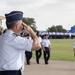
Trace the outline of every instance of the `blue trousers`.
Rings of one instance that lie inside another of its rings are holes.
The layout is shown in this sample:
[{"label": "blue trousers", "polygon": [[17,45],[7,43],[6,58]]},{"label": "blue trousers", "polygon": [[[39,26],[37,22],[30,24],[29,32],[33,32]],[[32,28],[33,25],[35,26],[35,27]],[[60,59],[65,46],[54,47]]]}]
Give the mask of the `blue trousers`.
[{"label": "blue trousers", "polygon": [[0,75],[21,75],[21,72],[18,70],[15,70],[11,71],[0,71]]},{"label": "blue trousers", "polygon": [[50,57],[50,51],[48,47],[45,47],[44,56],[45,65],[47,62],[48,64],[48,61]]},{"label": "blue trousers", "polygon": [[32,52],[26,51],[25,50],[26,60],[27,64],[30,64],[30,60],[32,57]]},{"label": "blue trousers", "polygon": [[40,47],[40,49],[36,51],[36,62],[39,63],[39,60],[42,54],[42,49]]}]

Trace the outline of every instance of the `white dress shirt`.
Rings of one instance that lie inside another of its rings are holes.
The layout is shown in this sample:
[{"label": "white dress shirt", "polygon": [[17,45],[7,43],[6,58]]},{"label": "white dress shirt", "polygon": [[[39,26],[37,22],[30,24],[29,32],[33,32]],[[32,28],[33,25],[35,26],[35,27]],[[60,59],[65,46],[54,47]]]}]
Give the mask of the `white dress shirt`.
[{"label": "white dress shirt", "polygon": [[[25,50],[24,50],[29,52],[33,51],[30,48]],[[29,39],[27,39],[27,37],[26,38],[27,40],[29,41],[29,40],[33,42],[33,41],[31,37],[29,37]],[[29,46],[29,47],[31,47]]]},{"label": "white dress shirt", "polygon": [[0,36],[0,71],[3,70],[18,70],[22,67],[24,70],[24,53],[26,49],[31,49],[32,47],[32,41],[30,40],[28,40],[22,37],[16,35],[13,31],[9,30],[8,29],[5,33]]},{"label": "white dress shirt", "polygon": [[43,39],[42,41],[42,45],[45,47],[49,47],[50,44],[51,46],[51,44],[49,39]]},{"label": "white dress shirt", "polygon": [[42,39],[39,35],[38,39],[40,42],[41,43],[42,43]]}]

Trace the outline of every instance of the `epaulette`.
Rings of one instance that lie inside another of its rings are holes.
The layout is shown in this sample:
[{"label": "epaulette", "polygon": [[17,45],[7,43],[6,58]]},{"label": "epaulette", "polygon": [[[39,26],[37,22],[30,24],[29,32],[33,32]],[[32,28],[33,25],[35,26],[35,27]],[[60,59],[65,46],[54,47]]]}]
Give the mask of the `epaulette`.
[{"label": "epaulette", "polygon": [[13,33],[14,36],[19,36],[15,33]]}]

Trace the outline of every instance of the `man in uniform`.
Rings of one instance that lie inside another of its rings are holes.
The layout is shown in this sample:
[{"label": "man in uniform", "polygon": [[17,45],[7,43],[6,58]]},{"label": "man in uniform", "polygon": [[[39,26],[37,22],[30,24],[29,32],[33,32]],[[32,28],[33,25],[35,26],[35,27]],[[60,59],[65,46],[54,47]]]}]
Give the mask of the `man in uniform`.
[{"label": "man in uniform", "polygon": [[[35,33],[29,26],[22,22],[23,14],[23,12],[19,11],[13,11],[7,14],[5,14],[6,22],[7,29],[5,33],[3,33],[0,37],[0,75],[21,75],[21,71],[19,70],[24,70],[24,54],[26,49],[30,49],[37,50],[40,48],[41,48],[40,41],[39,43],[38,38]],[[33,42],[30,40],[28,40],[23,37],[19,36],[20,32],[22,28],[23,26],[24,28],[31,36],[33,40]]]},{"label": "man in uniform", "polygon": [[48,34],[44,35],[44,39],[42,41],[42,45],[44,54],[44,58],[45,64],[49,64],[48,63],[50,56],[50,46],[51,44],[49,38],[48,40],[48,35],[46,35]]},{"label": "man in uniform", "polygon": [[[38,49],[40,50],[35,51],[36,56],[36,60],[37,64],[39,64],[39,60],[42,54],[42,48]],[[38,38],[40,43],[42,46],[42,38],[41,38],[39,33],[38,30],[36,36],[37,34]]]},{"label": "man in uniform", "polygon": [[[30,49],[26,50],[25,49],[26,61],[27,65],[30,65],[30,60],[32,57],[32,50]],[[29,34],[25,34],[25,38],[27,38],[27,40],[32,40]]]}]

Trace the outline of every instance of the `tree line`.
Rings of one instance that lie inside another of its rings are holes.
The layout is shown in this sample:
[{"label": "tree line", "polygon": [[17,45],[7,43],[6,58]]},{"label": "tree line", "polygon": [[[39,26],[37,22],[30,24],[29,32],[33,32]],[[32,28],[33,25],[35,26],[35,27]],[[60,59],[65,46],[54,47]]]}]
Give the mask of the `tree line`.
[{"label": "tree line", "polygon": [[[38,31],[37,28],[36,23],[34,19],[35,18],[25,18],[24,16],[23,21],[23,22],[30,26],[34,31]],[[68,31],[61,26],[63,25],[55,25],[57,26],[53,25],[51,27],[47,27],[49,28],[45,31],[54,32],[65,32]]]},{"label": "tree line", "polygon": [[[39,30],[37,30],[36,21],[33,19],[35,18],[23,17],[22,21],[31,27],[35,32]],[[65,32],[68,31],[61,26],[63,25],[55,25],[57,26],[53,25],[50,27],[48,27],[46,31],[51,32]],[[0,24],[0,28],[1,30],[0,31],[4,29],[2,28]],[[1,20],[0,19],[0,21],[1,21]]]}]

